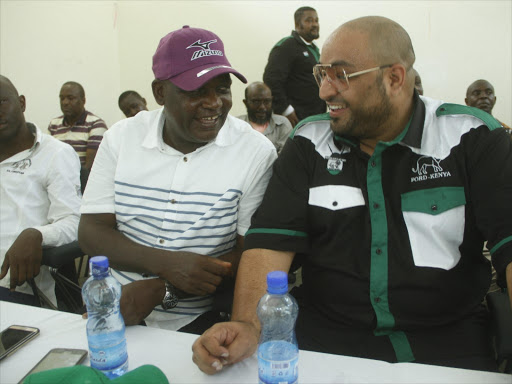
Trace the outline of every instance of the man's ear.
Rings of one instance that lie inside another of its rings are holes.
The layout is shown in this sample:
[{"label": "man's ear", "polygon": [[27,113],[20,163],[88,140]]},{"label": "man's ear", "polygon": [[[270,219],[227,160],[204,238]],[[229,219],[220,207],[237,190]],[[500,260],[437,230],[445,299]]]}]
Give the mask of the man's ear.
[{"label": "man's ear", "polygon": [[147,102],[146,102],[145,98],[142,98],[142,103],[143,101],[144,106],[147,106]]},{"label": "man's ear", "polygon": [[25,112],[26,106],[26,100],[24,95],[20,95],[19,98],[20,105],[22,112]]},{"label": "man's ear", "polygon": [[469,106],[468,99],[467,98],[463,99],[465,100],[465,104],[468,106]]},{"label": "man's ear", "polygon": [[403,89],[406,83],[407,77],[407,71],[405,67],[401,64],[394,64],[389,70],[387,77],[387,82],[389,85],[391,93],[395,93]]},{"label": "man's ear", "polygon": [[247,105],[247,100],[245,99],[243,99],[243,102],[247,109],[248,106]]},{"label": "man's ear", "polygon": [[164,85],[162,81],[157,79],[154,79],[152,83],[152,89],[154,97],[158,105],[164,105],[165,100],[164,93]]}]

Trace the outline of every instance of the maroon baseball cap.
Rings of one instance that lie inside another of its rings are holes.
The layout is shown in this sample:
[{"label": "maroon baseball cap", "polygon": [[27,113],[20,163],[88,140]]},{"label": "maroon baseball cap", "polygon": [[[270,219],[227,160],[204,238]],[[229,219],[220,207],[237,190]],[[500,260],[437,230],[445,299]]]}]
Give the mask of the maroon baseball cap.
[{"label": "maroon baseball cap", "polygon": [[213,78],[225,73],[232,73],[240,79],[243,83],[247,83],[246,78],[232,67],[225,55],[223,43],[219,37],[212,32],[203,29],[184,26],[183,28],[169,33],[161,39],[153,58],[153,71],[157,80],[168,80],[181,89],[188,91],[196,90]]}]

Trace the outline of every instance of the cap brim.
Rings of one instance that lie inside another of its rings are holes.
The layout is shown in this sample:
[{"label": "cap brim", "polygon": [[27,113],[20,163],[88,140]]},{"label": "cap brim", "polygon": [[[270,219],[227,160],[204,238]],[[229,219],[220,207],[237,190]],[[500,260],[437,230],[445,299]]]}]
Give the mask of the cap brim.
[{"label": "cap brim", "polygon": [[235,75],[238,79],[244,83],[247,83],[247,79],[240,73],[230,66],[224,65],[208,64],[203,66],[199,67],[183,72],[178,75],[168,79],[170,81],[178,87],[186,91],[192,91],[199,88],[212,79],[222,74],[231,73]]}]

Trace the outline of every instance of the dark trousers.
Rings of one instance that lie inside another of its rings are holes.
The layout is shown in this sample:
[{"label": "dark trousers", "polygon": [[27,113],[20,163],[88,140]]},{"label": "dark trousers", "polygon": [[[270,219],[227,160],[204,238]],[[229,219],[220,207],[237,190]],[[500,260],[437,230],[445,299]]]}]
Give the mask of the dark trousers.
[{"label": "dark trousers", "polygon": [[40,303],[38,299],[33,295],[28,294],[19,292],[11,292],[8,288],[0,287],[0,301],[4,301],[8,302],[21,304],[33,306],[40,307]]},{"label": "dark trousers", "polygon": [[[453,324],[419,329],[405,332],[415,358],[414,362],[418,363],[468,369],[498,372],[498,368],[494,357],[489,326],[489,317],[486,308],[482,306],[466,318]],[[375,336],[373,330],[343,327],[319,314],[303,304],[300,308],[296,328],[297,338],[300,349],[365,358],[381,360],[393,363],[397,362],[395,351],[388,336]]]},{"label": "dark trousers", "polygon": [[183,327],[177,331],[180,332],[195,334],[200,335],[216,323],[221,322],[229,321],[229,316],[226,312],[212,311],[208,311],[201,315],[192,322]]}]

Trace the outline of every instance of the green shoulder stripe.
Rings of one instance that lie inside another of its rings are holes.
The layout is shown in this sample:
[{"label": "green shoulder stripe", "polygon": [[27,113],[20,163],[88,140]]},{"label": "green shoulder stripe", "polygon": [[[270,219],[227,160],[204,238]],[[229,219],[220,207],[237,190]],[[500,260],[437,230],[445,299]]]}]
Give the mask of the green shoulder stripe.
[{"label": "green shoulder stripe", "polygon": [[308,123],[316,121],[321,121],[330,120],[330,118],[329,113],[324,113],[322,114],[314,115],[300,121],[295,127],[290,134],[289,138],[293,139],[296,131],[301,127]]},{"label": "green shoulder stripe", "polygon": [[440,106],[436,111],[436,116],[453,115],[458,115],[462,114],[471,115],[483,121],[487,125],[490,130],[493,130],[501,127],[501,123],[498,121],[491,115],[484,111],[477,108],[455,104],[445,103]]},{"label": "green shoulder stripe", "polygon": [[274,47],[277,47],[283,44],[284,42],[285,41],[291,38],[293,38],[293,36],[288,36],[283,38],[277,43],[276,43]]},{"label": "green shoulder stripe", "polygon": [[511,242],[512,242],[512,236],[508,236],[508,237],[502,240],[497,244],[490,250],[491,255],[495,253],[495,252],[505,244]]}]

